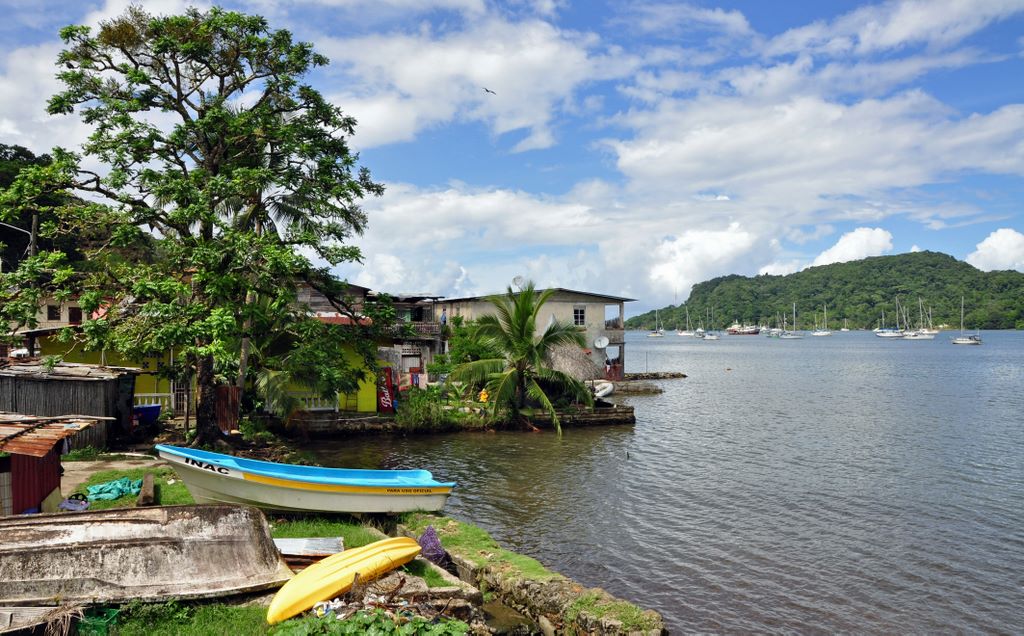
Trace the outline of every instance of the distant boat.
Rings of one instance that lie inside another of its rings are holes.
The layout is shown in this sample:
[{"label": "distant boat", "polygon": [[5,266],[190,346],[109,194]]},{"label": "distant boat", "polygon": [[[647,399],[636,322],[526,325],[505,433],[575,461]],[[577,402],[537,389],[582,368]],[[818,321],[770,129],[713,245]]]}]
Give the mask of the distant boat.
[{"label": "distant boat", "polygon": [[823,305],[824,314],[823,327],[821,328],[816,328],[810,335],[818,337],[827,336],[831,336],[832,332],[828,329],[827,324],[827,304]]},{"label": "distant boat", "polygon": [[658,311],[656,308],[655,313],[655,329],[648,333],[648,337],[664,337],[664,329],[660,324],[658,315]]},{"label": "distant boat", "polygon": [[694,332],[691,328],[690,320],[688,312],[688,308],[684,303],[686,326],[685,330],[677,330],[676,335],[683,337],[694,337]]},{"label": "distant boat", "polygon": [[704,333],[702,339],[708,341],[706,340],[714,341],[720,339],[720,334],[714,330],[714,316],[713,309],[708,309],[708,320],[709,330]]},{"label": "distant boat", "polygon": [[919,297],[919,321],[917,329],[906,332],[903,339],[910,340],[933,340],[937,332],[928,329],[925,325],[923,305],[923,300]]},{"label": "distant boat", "polygon": [[793,313],[794,331],[789,331],[785,330],[779,335],[779,339],[803,339],[803,335],[795,330],[797,323],[795,301],[793,304]]},{"label": "distant boat", "polygon": [[964,330],[964,298],[962,295],[961,302],[961,313],[960,336],[952,338],[952,344],[967,345],[980,345],[983,343],[979,333],[965,335]]},{"label": "distant boat", "polygon": [[443,507],[456,484],[437,482],[427,470],[372,470],[314,467],[260,461],[194,449],[159,444],[155,447],[161,458],[170,463],[197,502],[245,504],[268,510],[289,512],[372,513],[396,513],[416,510],[437,511]]},{"label": "distant boat", "polygon": [[842,328],[839,330],[842,332],[849,332],[850,330],[847,325],[847,319],[844,318],[844,324]]},{"label": "distant boat", "polygon": [[[884,310],[882,310],[880,327],[874,329],[874,332],[877,337],[886,338],[902,338],[904,334],[902,330],[898,329],[888,328],[885,327],[885,315]],[[898,311],[898,299],[897,301],[897,313]]]}]

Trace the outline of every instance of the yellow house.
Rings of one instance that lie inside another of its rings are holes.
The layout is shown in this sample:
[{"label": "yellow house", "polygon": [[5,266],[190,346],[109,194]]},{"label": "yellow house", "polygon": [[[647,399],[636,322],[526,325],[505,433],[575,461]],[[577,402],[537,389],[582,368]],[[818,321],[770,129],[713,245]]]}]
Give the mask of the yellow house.
[{"label": "yellow house", "polygon": [[[190,383],[178,383],[158,375],[158,370],[173,363],[175,352],[169,351],[160,357],[149,357],[139,360],[129,360],[112,351],[84,351],[79,348],[73,348],[58,339],[57,332],[65,328],[80,325],[83,319],[81,307],[74,301],[48,301],[37,312],[37,326],[32,329],[16,329],[14,333],[35,341],[35,354],[43,356],[61,356],[65,362],[96,364],[139,368],[142,373],[136,377],[134,405],[161,405],[161,412],[183,416],[187,402],[194,394]],[[327,400],[296,387],[296,394],[309,411],[354,411],[364,413],[376,412],[376,378],[372,376],[369,380],[361,382],[357,391],[350,394],[339,394],[337,400]],[[344,352],[346,361],[355,365],[361,364],[361,359],[354,350]],[[324,322],[342,324],[342,321],[316,311],[318,318]]]}]

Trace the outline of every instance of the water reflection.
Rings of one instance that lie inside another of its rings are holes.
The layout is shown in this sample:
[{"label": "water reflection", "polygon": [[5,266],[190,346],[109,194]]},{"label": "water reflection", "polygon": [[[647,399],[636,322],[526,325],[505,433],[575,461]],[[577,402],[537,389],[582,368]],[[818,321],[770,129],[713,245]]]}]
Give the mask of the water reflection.
[{"label": "water reflection", "polygon": [[1024,559],[1024,435],[1021,428],[1024,333],[986,333],[983,347],[957,348],[940,338],[930,342],[886,342],[862,332],[789,342],[739,336],[712,343],[666,337],[655,342],[630,334],[628,367],[688,372],[688,380],[666,381],[662,395],[635,399],[637,426],[567,431],[566,435],[506,433],[358,439],[319,444],[313,449],[325,464],[372,468],[429,468],[440,478],[460,482],[446,512],[485,527],[506,547],[523,552],[572,577],[661,611],[674,631],[829,631],[884,632],[1017,631]]}]

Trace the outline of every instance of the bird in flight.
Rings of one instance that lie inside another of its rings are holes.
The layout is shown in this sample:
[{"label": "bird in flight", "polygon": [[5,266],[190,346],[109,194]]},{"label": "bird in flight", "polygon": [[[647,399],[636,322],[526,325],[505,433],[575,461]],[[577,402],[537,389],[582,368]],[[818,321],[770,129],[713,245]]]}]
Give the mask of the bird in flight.
[{"label": "bird in flight", "polygon": [[496,95],[495,91],[485,87],[482,87],[482,89],[486,92],[491,94]]}]

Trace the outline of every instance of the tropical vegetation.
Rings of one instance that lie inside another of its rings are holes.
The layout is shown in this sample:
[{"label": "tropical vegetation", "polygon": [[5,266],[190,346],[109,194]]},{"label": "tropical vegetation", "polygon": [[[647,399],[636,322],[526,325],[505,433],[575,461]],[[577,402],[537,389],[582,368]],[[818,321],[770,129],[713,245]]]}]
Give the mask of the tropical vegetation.
[{"label": "tropical vegetation", "polygon": [[[341,329],[322,324],[296,303],[298,285],[313,286],[341,313],[355,316],[346,286],[312,259],[332,266],[361,258],[358,249],[346,243],[367,225],[359,200],[384,192],[347,146],[356,122],[302,80],[328,60],[307,43],[294,42],[289,31],[271,29],[263,18],[220,9],[189,9],[182,15],[154,17],[135,5],[93,31],[87,26],[66,26],[60,34],[66,46],[57,59],[62,89],[48,101],[51,115],[78,115],[93,129],[80,154],[56,147],[41,160],[14,152],[8,158],[27,164],[0,194],[0,222],[17,226],[38,219],[39,249],[0,275],[0,322],[32,326],[41,298],[77,299],[87,318],[80,329],[63,335],[85,349],[114,350],[133,360],[176,350],[175,365],[160,372],[176,379],[196,377],[198,444],[218,441],[215,405],[218,386],[249,383],[256,374],[278,375],[328,396],[354,391],[376,359],[375,331],[388,323],[387,308],[363,307],[361,313],[372,318]],[[362,365],[342,354],[346,349],[358,352]],[[71,241],[81,257],[62,246]]]},{"label": "tropical vegetation", "polygon": [[[1024,273],[1013,271],[982,272],[969,264],[942,253],[924,251],[813,267],[785,276],[764,275],[753,277],[733,275],[716,278],[694,285],[686,304],[657,309],[659,320],[670,328],[684,325],[686,309],[694,323],[710,308],[724,321],[754,324],[777,324],[780,315],[786,315],[791,326],[792,304],[796,303],[800,330],[811,328],[817,311],[819,321],[823,320],[823,307],[827,305],[829,324],[834,330],[846,322],[851,329],[876,327],[884,310],[890,327],[894,324],[897,297],[916,324],[919,316],[919,298],[935,325],[959,326],[961,296],[966,308],[965,324],[972,329],[1024,329]],[[651,329],[654,324],[656,314],[652,311],[631,318],[625,323],[628,329]]]},{"label": "tropical vegetation", "polygon": [[561,428],[552,396],[568,398],[578,403],[593,405],[593,398],[588,388],[576,378],[550,367],[549,358],[556,348],[566,346],[585,347],[584,337],[575,326],[553,320],[540,335],[536,335],[538,313],[555,290],[536,291],[533,281],[528,281],[518,292],[509,287],[505,294],[489,297],[496,313],[482,316],[469,328],[469,339],[477,344],[482,351],[491,352],[490,356],[461,363],[452,370],[449,381],[472,387],[484,387],[481,392],[494,415],[502,412],[523,428],[531,427],[527,411],[528,407],[538,406],[550,414],[557,433],[561,436]]}]

